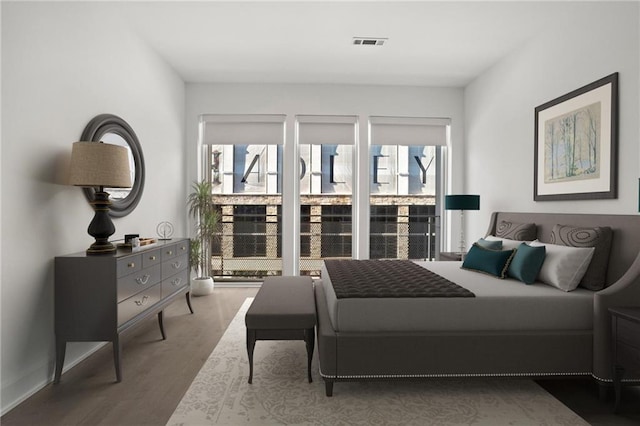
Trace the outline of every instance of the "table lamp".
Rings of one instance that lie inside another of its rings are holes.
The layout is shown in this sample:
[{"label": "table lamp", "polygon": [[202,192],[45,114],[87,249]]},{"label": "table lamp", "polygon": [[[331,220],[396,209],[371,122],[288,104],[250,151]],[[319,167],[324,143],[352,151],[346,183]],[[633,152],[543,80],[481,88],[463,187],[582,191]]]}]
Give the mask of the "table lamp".
[{"label": "table lamp", "polygon": [[115,231],[115,227],[109,215],[110,204],[109,194],[105,191],[105,187],[116,188],[128,188],[132,187],[128,153],[127,148],[121,146],[99,142],[75,142],[72,148],[69,183],[76,186],[97,188],[95,194],[94,200],[89,203],[94,207],[95,215],[89,226],[87,232],[96,240],[86,251],[88,255],[115,253],[116,247],[107,240]]},{"label": "table lamp", "polygon": [[460,253],[462,258],[464,258],[465,249],[464,232],[464,218],[463,214],[465,210],[479,210],[480,204],[480,195],[445,195],[445,210],[460,210]]}]

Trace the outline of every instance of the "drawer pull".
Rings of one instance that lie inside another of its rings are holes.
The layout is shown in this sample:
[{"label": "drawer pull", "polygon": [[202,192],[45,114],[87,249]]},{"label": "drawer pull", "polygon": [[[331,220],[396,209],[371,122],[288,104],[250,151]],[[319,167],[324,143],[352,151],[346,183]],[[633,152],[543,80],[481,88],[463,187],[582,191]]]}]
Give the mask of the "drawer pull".
[{"label": "drawer pull", "polygon": [[134,280],[139,284],[143,285],[147,283],[150,277],[150,275],[146,274],[142,277],[139,277]]},{"label": "drawer pull", "polygon": [[129,262],[127,266],[130,268],[134,268],[135,267],[135,263],[133,262]]},{"label": "drawer pull", "polygon": [[177,261],[179,262],[174,262],[172,265],[174,269],[177,269],[181,267],[182,263],[183,262]]},{"label": "drawer pull", "polygon": [[166,253],[168,254],[166,255],[172,255],[173,253],[173,251],[172,250],[168,250]]},{"label": "drawer pull", "polygon": [[181,246],[181,250],[184,251],[186,250],[186,246]]},{"label": "drawer pull", "polygon": [[153,261],[156,260],[156,256],[150,256],[149,259]]},{"label": "drawer pull", "polygon": [[146,295],[144,296],[143,296],[142,300],[138,301],[137,299],[135,302],[137,306],[144,306],[147,302],[149,298],[150,297]]},{"label": "drawer pull", "polygon": [[177,278],[171,281],[171,283],[173,286],[177,286],[181,284],[181,280],[182,281],[180,277],[178,278]]}]

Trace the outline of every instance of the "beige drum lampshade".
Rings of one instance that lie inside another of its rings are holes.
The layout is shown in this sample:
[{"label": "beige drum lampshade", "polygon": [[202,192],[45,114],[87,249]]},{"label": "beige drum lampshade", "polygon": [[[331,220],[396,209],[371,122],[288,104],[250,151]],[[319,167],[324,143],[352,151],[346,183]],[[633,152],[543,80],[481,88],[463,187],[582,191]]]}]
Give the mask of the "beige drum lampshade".
[{"label": "beige drum lampshade", "polygon": [[92,187],[130,188],[132,185],[128,154],[127,148],[121,146],[99,142],[75,142],[72,147],[69,182],[71,185]]}]

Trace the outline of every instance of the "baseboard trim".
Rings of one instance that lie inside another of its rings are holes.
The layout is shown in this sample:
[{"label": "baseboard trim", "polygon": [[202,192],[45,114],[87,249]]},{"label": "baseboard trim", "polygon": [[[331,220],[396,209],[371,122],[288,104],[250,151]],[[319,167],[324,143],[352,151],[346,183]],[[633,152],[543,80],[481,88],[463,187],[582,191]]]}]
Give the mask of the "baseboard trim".
[{"label": "baseboard trim", "polygon": [[[0,409],[0,416],[3,416],[22,403],[53,382],[54,374],[52,368],[47,379],[41,381],[19,397],[10,402],[6,405],[4,405],[6,392],[3,390],[2,406]],[[63,368],[62,375],[92,355],[110,342],[101,342],[69,363]],[[12,383],[12,386],[20,381]]]}]

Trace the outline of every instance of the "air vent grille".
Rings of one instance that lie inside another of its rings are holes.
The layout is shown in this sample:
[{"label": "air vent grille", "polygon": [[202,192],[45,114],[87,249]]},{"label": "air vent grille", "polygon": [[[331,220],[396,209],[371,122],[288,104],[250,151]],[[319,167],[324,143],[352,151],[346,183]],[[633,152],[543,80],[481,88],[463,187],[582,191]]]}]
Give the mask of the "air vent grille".
[{"label": "air vent grille", "polygon": [[354,36],[352,45],[367,46],[381,46],[385,44],[388,40],[388,38],[384,38],[362,37],[355,37]]}]

